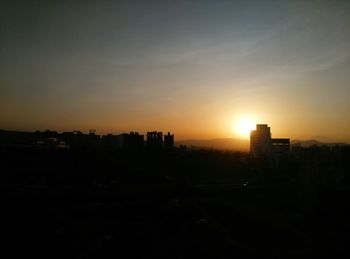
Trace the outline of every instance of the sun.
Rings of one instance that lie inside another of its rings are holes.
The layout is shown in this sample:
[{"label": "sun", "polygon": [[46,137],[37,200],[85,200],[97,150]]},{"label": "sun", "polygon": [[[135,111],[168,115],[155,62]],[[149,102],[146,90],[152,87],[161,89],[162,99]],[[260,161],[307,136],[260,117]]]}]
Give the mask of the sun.
[{"label": "sun", "polygon": [[240,118],[236,121],[235,128],[235,132],[241,137],[245,138],[249,138],[250,134],[250,131],[255,129],[255,123],[252,119],[248,118]]}]

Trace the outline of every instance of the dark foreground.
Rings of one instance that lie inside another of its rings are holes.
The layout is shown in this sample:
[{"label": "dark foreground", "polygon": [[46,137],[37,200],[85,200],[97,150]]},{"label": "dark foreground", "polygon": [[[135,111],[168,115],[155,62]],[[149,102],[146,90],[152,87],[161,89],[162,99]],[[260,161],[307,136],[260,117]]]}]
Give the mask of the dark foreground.
[{"label": "dark foreground", "polygon": [[243,154],[206,151],[188,151],[175,149],[170,151],[131,153],[111,151],[8,149],[1,149],[2,192],[6,196],[2,212],[5,218],[2,222],[7,246],[13,259],[22,254],[48,258],[315,258],[326,257],[339,258],[349,254],[349,237],[350,229],[348,193],[349,189],[350,156],[348,147],[337,151],[316,149],[300,150],[277,163],[263,160],[256,161]]}]

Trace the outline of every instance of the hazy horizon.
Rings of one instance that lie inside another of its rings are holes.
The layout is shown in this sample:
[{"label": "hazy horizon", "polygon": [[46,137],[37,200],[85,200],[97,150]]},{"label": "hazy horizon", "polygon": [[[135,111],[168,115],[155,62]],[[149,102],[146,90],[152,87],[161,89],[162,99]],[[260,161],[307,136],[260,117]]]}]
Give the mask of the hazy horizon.
[{"label": "hazy horizon", "polygon": [[[175,143],[180,143],[188,141],[205,141],[203,142],[212,141],[218,141],[229,140],[236,141],[245,142],[249,144],[250,138],[233,136],[229,137],[225,137],[201,138],[196,137],[192,138],[179,138],[176,136],[176,132],[171,131],[163,131],[163,134],[167,134],[169,132],[172,134],[175,134]],[[342,141],[336,140],[323,136],[313,136],[313,137],[302,139],[290,138],[290,142],[297,141],[316,141],[327,144],[328,143],[343,143],[350,144],[350,140],[346,140]],[[39,131],[43,132],[47,130],[51,131],[55,131],[59,133],[68,132],[79,131],[84,134],[88,134],[91,129],[85,130],[78,129],[70,130],[64,131],[66,130],[46,129],[32,129],[28,130],[24,129],[12,129],[0,128],[0,130],[10,131],[27,132],[32,132]],[[146,136],[148,131],[160,131],[156,129],[152,129],[145,131],[140,131],[133,129],[135,130],[123,131],[118,131],[96,132],[96,134],[101,136],[104,135],[111,134],[115,135],[133,132],[137,132],[142,135]],[[276,136],[273,135],[271,136],[277,138],[281,136]],[[248,145],[246,149],[249,149]]]},{"label": "hazy horizon", "polygon": [[270,1],[124,1],[86,1],[82,4],[74,1],[45,2],[7,1],[1,4],[0,81],[0,129],[31,131],[47,129],[65,131],[96,129],[98,134],[156,130],[166,132],[174,132],[176,140],[228,138],[244,138],[236,128],[237,121],[247,118],[253,122],[270,124],[272,136],[304,140],[318,137],[327,142],[350,142],[350,29],[350,1]]}]

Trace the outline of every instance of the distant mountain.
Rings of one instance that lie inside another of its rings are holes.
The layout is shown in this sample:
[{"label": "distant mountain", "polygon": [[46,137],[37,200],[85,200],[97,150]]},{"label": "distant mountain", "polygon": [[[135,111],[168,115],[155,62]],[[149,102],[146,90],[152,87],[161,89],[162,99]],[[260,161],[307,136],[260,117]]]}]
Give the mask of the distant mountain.
[{"label": "distant mountain", "polygon": [[[175,144],[177,146],[184,145],[188,147],[193,148],[215,149],[224,150],[237,151],[241,151],[245,152],[249,151],[250,140],[227,138],[223,138],[221,139],[195,140],[188,140],[176,141]],[[302,147],[310,147],[315,145],[318,146],[344,146],[349,144],[342,142],[322,142],[312,139],[310,140],[292,140],[290,145],[299,145]]]},{"label": "distant mountain", "polygon": [[187,147],[198,148],[208,148],[224,150],[237,151],[245,151],[243,152],[249,151],[249,140],[239,139],[227,138],[223,138],[221,139],[197,140],[190,140],[176,141],[175,145],[178,146],[182,145],[186,145]]},{"label": "distant mountain", "polygon": [[300,145],[302,147],[310,147],[315,145],[318,146],[342,146],[349,145],[349,144],[341,142],[335,142],[331,143],[327,142],[321,142],[313,139],[311,140],[293,140],[291,141],[291,145]]}]

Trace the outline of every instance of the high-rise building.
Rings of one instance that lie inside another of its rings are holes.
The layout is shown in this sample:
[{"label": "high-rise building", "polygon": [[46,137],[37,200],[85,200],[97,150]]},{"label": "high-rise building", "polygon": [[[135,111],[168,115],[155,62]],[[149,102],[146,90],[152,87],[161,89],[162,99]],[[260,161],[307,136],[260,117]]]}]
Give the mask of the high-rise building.
[{"label": "high-rise building", "polygon": [[256,130],[251,131],[250,136],[250,151],[253,155],[257,156],[265,154],[269,154],[271,151],[271,135],[270,126],[269,128],[267,124],[257,124],[256,126]]},{"label": "high-rise building", "polygon": [[131,150],[140,150],[143,148],[144,144],[144,136],[140,134],[137,132],[130,132],[129,134],[125,134],[124,145],[124,149]]},{"label": "high-rise building", "polygon": [[174,147],[174,136],[172,133],[171,135],[169,131],[166,136],[165,134],[164,137],[164,147],[166,148],[170,148]]},{"label": "high-rise building", "polygon": [[163,142],[163,136],[162,132],[153,131],[151,132],[147,132],[147,147],[150,148],[154,149],[158,149],[162,148]]},{"label": "high-rise building", "polygon": [[290,140],[286,138],[271,138],[271,134],[270,127],[266,124],[256,124],[256,130],[251,131],[250,136],[250,151],[253,156],[272,155],[270,154],[283,153],[289,151],[290,147]]}]

